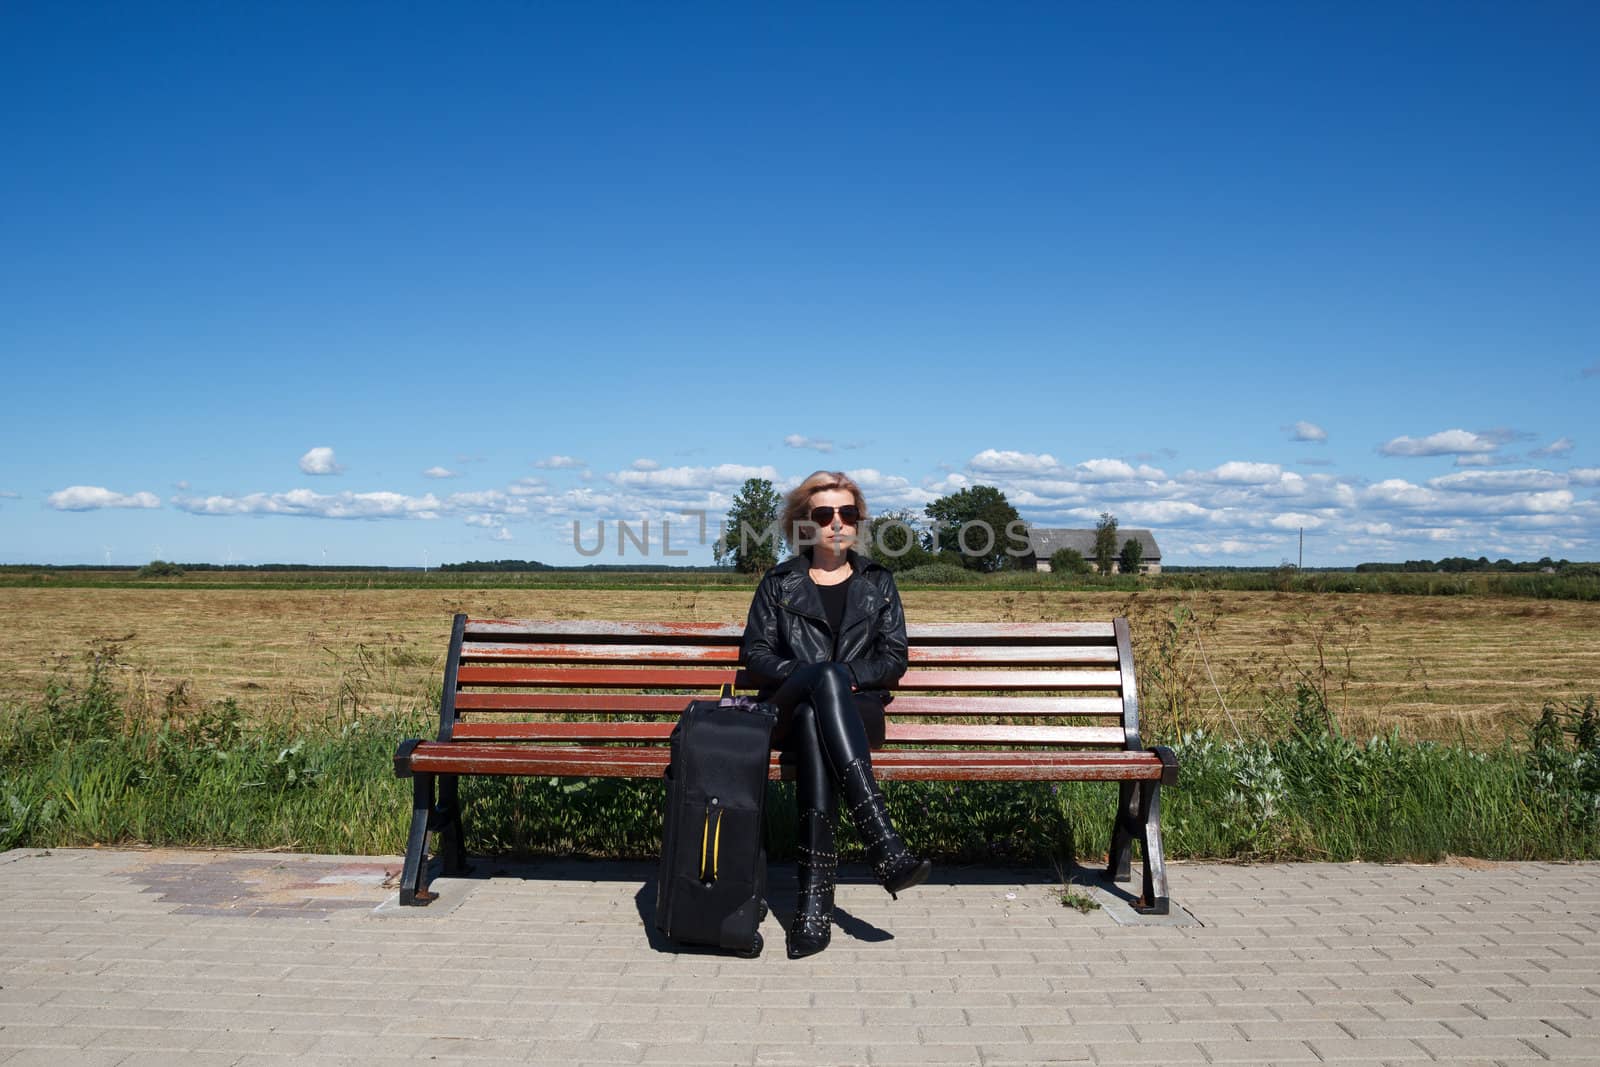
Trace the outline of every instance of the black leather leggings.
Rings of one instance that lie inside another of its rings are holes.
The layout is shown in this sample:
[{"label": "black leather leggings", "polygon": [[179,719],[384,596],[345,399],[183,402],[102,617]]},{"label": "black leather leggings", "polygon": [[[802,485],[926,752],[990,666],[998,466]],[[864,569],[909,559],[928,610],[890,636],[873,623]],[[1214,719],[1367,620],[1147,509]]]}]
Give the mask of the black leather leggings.
[{"label": "black leather leggings", "polygon": [[815,810],[823,813],[831,823],[837,812],[837,785],[842,782],[845,766],[857,759],[870,759],[870,746],[867,728],[853,698],[849,671],[841,662],[825,662],[800,665],[768,700],[779,708],[780,716],[773,740],[778,747],[797,756],[797,800],[800,811]]}]

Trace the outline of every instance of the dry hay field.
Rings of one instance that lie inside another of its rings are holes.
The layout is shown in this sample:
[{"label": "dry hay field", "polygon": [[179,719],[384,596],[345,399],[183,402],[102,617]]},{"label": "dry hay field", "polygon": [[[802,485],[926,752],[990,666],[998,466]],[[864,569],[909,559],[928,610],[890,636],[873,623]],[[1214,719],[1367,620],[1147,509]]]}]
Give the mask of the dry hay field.
[{"label": "dry hay field", "polygon": [[[910,621],[1103,619],[1123,613],[1133,621],[1146,717],[1159,729],[1172,726],[1172,707],[1181,708],[1179,725],[1250,729],[1268,705],[1285,702],[1299,680],[1321,689],[1347,729],[1361,733],[1398,727],[1411,737],[1514,737],[1546,698],[1566,699],[1600,689],[1600,604],[1526,599],[1244,592],[1024,592],[909,589],[902,594]],[[394,706],[422,706],[437,687],[452,613],[489,617],[698,620],[743,623],[750,589],[391,589],[387,590],[189,589],[174,585],[155,588],[0,588],[0,694],[7,702],[38,703],[52,676],[81,681],[87,657],[99,647],[135,707],[193,709],[230,697],[253,714],[319,717],[363,714]]]}]

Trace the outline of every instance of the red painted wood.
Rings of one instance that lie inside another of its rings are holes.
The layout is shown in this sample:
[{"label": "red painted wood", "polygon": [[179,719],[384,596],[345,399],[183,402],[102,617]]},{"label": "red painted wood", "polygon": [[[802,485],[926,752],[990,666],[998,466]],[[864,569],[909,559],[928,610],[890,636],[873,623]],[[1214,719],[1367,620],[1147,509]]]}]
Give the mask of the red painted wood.
[{"label": "red painted wood", "polygon": [[[618,714],[649,714],[678,716],[694,694],[579,694],[563,692],[545,693],[504,693],[462,692],[456,697],[457,712],[500,712]],[[696,695],[700,699],[714,699],[717,693],[709,691]]]},{"label": "red painted wood", "polygon": [[462,685],[610,688],[628,688],[664,687],[716,691],[721,684],[735,682],[736,672],[730,669],[674,668],[653,669],[645,668],[540,668],[463,666],[458,673]]},{"label": "red painted wood", "polygon": [[[874,773],[883,780],[1159,780],[1163,769],[1159,759],[1150,752],[1060,752],[1030,753],[936,752],[909,750],[884,750],[874,754]],[[660,777],[671,753],[667,747],[605,747],[469,744],[421,742],[411,754],[413,772],[477,775],[608,777]],[[784,770],[775,754],[768,775],[776,780]]]},{"label": "red painted wood", "polygon": [[1044,690],[1065,691],[1088,690],[1119,690],[1121,686],[1121,672],[1112,670],[947,670],[912,668],[903,675],[896,687],[897,691],[922,690],[1006,690],[1011,691]]},{"label": "red painted wood", "polygon": [[744,626],[736,623],[593,620],[469,619],[465,631],[468,639],[483,636],[501,639],[540,640],[586,636],[617,639],[647,637],[717,643],[742,640]]},{"label": "red painted wood", "polygon": [[[458,676],[461,684],[500,687],[638,688],[655,687],[714,690],[723,683],[737,683],[742,680],[733,670],[702,668],[546,668],[462,666]],[[951,670],[911,668],[899,681],[896,690],[997,690],[1024,691],[1120,690],[1122,682],[1121,671],[1079,670]]]},{"label": "red painted wood", "polygon": [[976,717],[1053,717],[1062,716],[1089,717],[1120,716],[1122,711],[1121,700],[1114,696],[1080,697],[1051,697],[1022,694],[1015,696],[933,696],[913,694],[897,694],[885,711],[890,719],[913,716]]},{"label": "red painted wood", "polygon": [[[890,719],[909,717],[1120,717],[1123,709],[1120,698],[1113,696],[1094,697],[996,696],[932,696],[899,693],[887,708]],[[583,694],[564,692],[522,692],[500,693],[469,691],[458,694],[455,707],[459,713],[513,713],[642,714],[678,716],[690,698],[713,699],[717,693],[683,694]]]},{"label": "red painted wood", "polygon": [[466,645],[463,649],[463,661],[550,663],[568,662],[634,664],[664,663],[737,665],[740,660],[740,648],[736,645],[714,646],[693,645],[639,644],[520,643],[495,642]]},{"label": "red painted wood", "polygon": [[[465,634],[468,640],[480,637],[503,640],[561,640],[581,635],[616,640],[644,637],[711,644],[742,641],[743,623],[588,620],[467,619]],[[908,639],[913,643],[940,643],[951,640],[1008,641],[1024,638],[1050,640],[1079,639],[1115,639],[1111,622],[989,622],[981,623],[908,623]]]},{"label": "red painted wood", "polygon": [[[489,642],[464,645],[461,662],[530,663],[658,664],[739,664],[742,652],[738,646],[724,646],[551,642]],[[911,647],[908,652],[909,663],[916,666],[1006,666],[1084,664],[1115,666],[1118,662],[1118,651],[1114,645],[947,645]]]},{"label": "red painted wood", "polygon": [[671,721],[597,722],[516,722],[495,721],[457,723],[452,738],[462,741],[531,741],[599,742],[604,741],[666,742],[675,723]]},{"label": "red painted wood", "polygon": [[[1078,745],[1119,746],[1125,741],[1121,727],[1004,726],[956,724],[888,723],[887,744],[914,744],[1052,746]],[[670,722],[465,722],[455,725],[453,736],[456,741],[529,741],[600,742],[605,741],[666,742],[674,724]]]}]

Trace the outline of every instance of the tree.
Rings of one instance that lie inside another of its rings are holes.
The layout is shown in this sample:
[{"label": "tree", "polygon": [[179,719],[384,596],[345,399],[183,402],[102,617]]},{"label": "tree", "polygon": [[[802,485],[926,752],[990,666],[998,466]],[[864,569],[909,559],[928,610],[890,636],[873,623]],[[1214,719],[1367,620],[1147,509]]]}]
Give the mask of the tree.
[{"label": "tree", "polygon": [[1115,516],[1107,512],[1101,514],[1095,533],[1095,554],[1096,568],[1101,575],[1108,575],[1112,573],[1113,565],[1117,555],[1117,534],[1118,522]]},{"label": "tree", "polygon": [[135,576],[139,578],[152,578],[183,577],[185,572],[182,567],[175,563],[157,559],[138,569]]},{"label": "tree", "polygon": [[1123,543],[1119,558],[1119,570],[1124,574],[1138,576],[1142,571],[1142,545],[1138,538],[1129,538]]},{"label": "tree", "polygon": [[897,572],[933,563],[937,559],[928,532],[917,529],[917,520],[910,510],[897,510],[884,513],[869,520],[868,528],[864,533],[868,555],[890,570]]},{"label": "tree", "polygon": [[991,572],[1009,567],[1015,569],[1032,565],[1025,525],[1015,509],[1000,490],[992,486],[976,485],[936,500],[926,506],[925,511],[934,520],[937,533],[936,546],[941,550],[958,552],[967,569]]},{"label": "tree", "polygon": [[713,547],[714,561],[719,564],[728,559],[740,573],[763,573],[777,562],[778,516],[781,499],[767,479],[751,478],[744,482],[726,516],[724,532]]},{"label": "tree", "polygon": [[1051,556],[1051,573],[1080,575],[1089,573],[1091,566],[1079,550],[1064,547],[1055,551]]}]

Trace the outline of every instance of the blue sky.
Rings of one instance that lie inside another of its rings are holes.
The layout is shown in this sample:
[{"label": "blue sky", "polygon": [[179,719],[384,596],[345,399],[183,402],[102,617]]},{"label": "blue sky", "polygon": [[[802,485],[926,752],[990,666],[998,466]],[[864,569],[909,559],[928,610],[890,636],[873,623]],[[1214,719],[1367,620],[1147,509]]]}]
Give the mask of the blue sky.
[{"label": "blue sky", "polygon": [[[11,399],[0,427],[0,562],[278,561],[405,564],[501,556],[580,564],[571,524],[614,531],[601,562],[645,562],[614,551],[616,522],[673,519],[676,550],[696,508],[720,516],[746,476],[788,487],[818,467],[855,472],[874,510],[921,505],[964,484],[995,484],[1038,526],[1086,526],[1103,510],[1155,531],[1169,563],[1277,564],[1305,526],[1307,565],[1454,555],[1600,559],[1600,71],[1600,14],[1590,5],[571,5],[489,2],[473,5],[9,4],[0,9],[0,342]],[[676,562],[711,562],[694,537]]]}]

